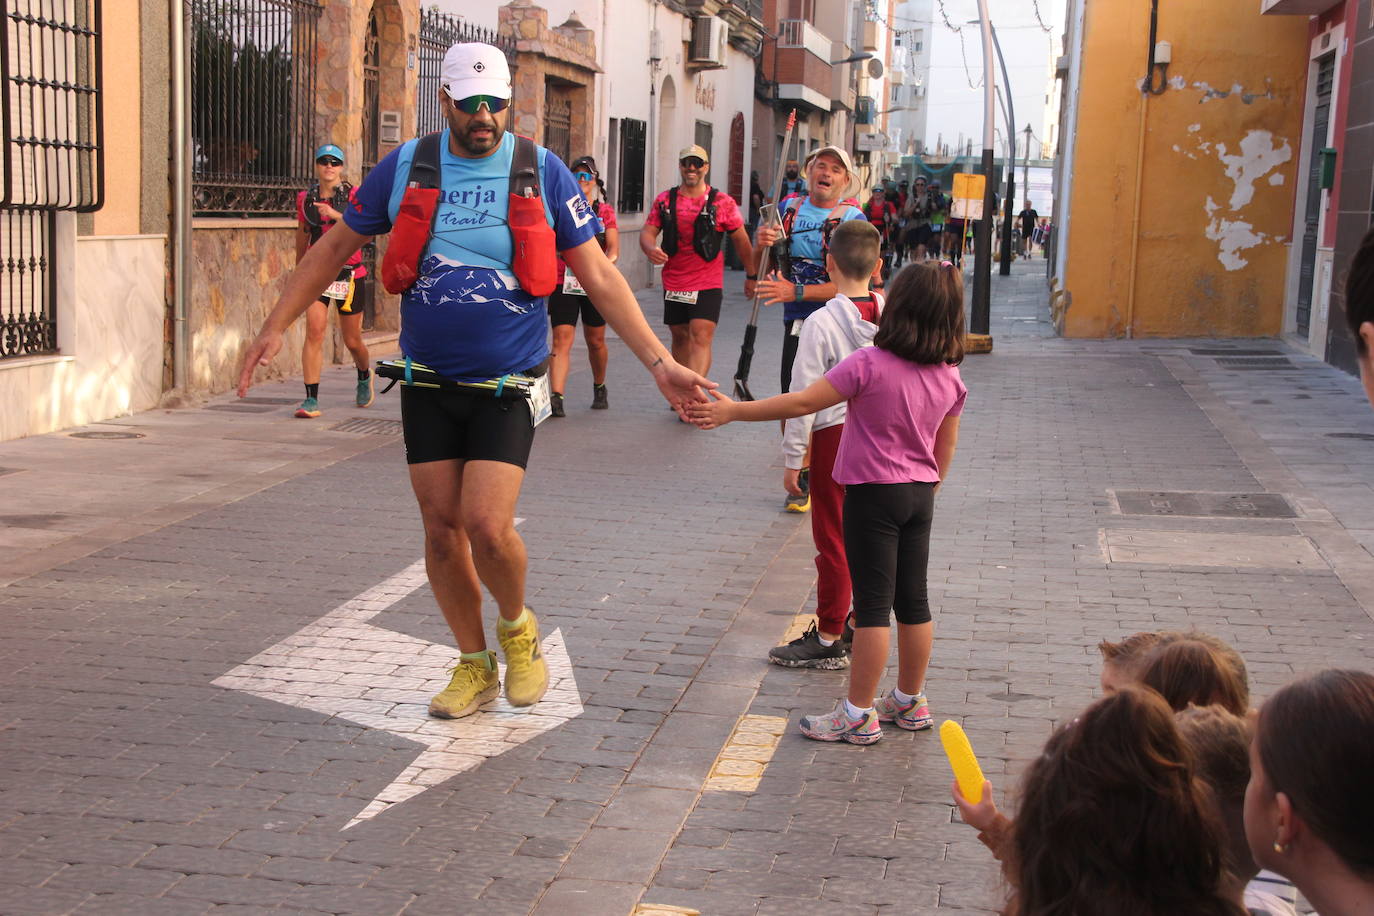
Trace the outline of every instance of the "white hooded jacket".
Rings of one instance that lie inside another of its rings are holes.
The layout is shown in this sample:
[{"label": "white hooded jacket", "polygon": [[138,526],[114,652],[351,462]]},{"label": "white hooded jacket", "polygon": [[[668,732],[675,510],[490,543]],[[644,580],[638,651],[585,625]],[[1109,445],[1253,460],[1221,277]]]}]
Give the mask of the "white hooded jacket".
[{"label": "white hooded jacket", "polygon": [[[796,357],[793,366],[790,391],[799,392],[821,378],[837,364],[859,348],[872,345],[878,326],[864,320],[855,304],[843,294],[838,294],[823,307],[807,318],[802,325]],[[847,403],[842,402],[813,414],[787,420],[782,447],[785,468],[802,469],[812,431],[837,425],[845,422]],[[884,304],[881,294],[874,293],[879,315]]]}]

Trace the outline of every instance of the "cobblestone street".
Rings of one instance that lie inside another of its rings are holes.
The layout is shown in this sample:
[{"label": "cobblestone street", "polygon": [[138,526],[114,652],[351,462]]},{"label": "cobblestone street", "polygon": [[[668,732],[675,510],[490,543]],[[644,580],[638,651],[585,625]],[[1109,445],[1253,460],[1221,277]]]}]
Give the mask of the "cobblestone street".
[{"label": "cobblestone street", "polygon": [[[808,742],[795,729],[799,715],[831,708],[847,672],[776,668],[764,660],[814,605],[814,554],[807,517],[784,514],[776,424],[738,424],[707,434],[676,421],[624,346],[611,341],[610,411],[590,411],[591,381],[579,334],[564,418],[541,425],[518,513],[530,557],[529,592],[557,681],[547,701],[525,714],[499,704],[470,720],[430,721],[423,710],[455,656],[423,575],[421,525],[405,472],[396,390],[354,410],[348,367],[326,369],[319,420],[294,420],[299,380],[257,386],[249,395],[0,444],[0,905],[5,914],[317,913],[627,915],[659,903],[710,915],[994,912],[1006,894],[996,863],[951,808],[949,768],[935,733],[889,729],[869,748]],[[1247,660],[1257,701],[1298,674],[1336,665],[1370,669],[1374,634],[1374,415],[1356,380],[1278,340],[1064,341],[1050,328],[1043,260],[992,278],[994,352],[964,361],[968,400],[952,474],[938,496],[930,573],[937,640],[927,689],[935,718],[962,721],[999,798],[1014,807],[1016,779],[1052,729],[1098,695],[1098,641],[1145,629],[1201,627],[1236,645]],[[749,308],[731,271],[711,376],[727,388]],[[764,310],[751,381],[759,396],[777,392],[781,315]],[[657,291],[640,292],[647,316],[666,337]],[[1282,495],[1276,518],[1255,494]]]}]

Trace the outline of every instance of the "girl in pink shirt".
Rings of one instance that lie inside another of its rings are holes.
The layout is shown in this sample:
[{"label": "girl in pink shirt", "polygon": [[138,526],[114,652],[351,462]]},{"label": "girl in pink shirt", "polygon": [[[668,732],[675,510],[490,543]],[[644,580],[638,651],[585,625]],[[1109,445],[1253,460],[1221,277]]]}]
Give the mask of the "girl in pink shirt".
[{"label": "girl in pink shirt", "polygon": [[[855,351],[805,390],[751,402],[736,402],[714,390],[715,401],[688,407],[695,424],[708,430],[735,420],[762,421],[797,417],[847,401],[847,418],[833,472],[834,480],[846,486],[843,516],[845,549],[853,586],[854,636],[848,695],[829,713],[801,718],[801,732],[817,740],[870,744],[883,737],[879,722],[893,722],[907,730],[929,729],[932,720],[923,686],[932,646],[933,628],[927,594],[927,571],[934,496],[952,461],[966,392],[957,367],[963,356],[964,326],[962,277],[950,262],[909,264],[892,283],[873,346]],[[897,617],[899,670],[895,689],[874,698],[888,657],[890,614]]]}]

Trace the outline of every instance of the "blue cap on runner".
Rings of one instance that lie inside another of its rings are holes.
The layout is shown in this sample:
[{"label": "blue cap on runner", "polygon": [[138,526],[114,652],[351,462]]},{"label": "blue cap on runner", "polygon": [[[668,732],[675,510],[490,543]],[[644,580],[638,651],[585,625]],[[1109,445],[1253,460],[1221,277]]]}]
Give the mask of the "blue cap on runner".
[{"label": "blue cap on runner", "polygon": [[317,149],[314,157],[316,161],[325,156],[331,156],[337,158],[341,162],[345,161],[344,153],[341,148],[333,144],[324,144]]}]

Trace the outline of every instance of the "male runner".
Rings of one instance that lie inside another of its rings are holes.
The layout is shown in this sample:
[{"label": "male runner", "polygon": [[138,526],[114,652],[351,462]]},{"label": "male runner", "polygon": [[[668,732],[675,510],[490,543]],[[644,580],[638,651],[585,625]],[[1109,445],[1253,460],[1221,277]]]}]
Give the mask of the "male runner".
[{"label": "male runner", "polygon": [[752,249],[738,206],[731,196],[708,185],[709,159],[704,148],[693,144],[679,153],[680,185],[657,196],[640,234],[640,247],[653,264],[663,265],[664,321],[671,331],[672,355],[677,362],[703,375],[710,370],[713,337],[719,321],[722,302],[724,262],[721,236],[728,235],[742,264],[753,265]]},{"label": "male runner", "polygon": [[[438,204],[431,228],[408,226],[398,216],[418,141],[403,143],[370,172],[341,221],[306,253],[243,359],[238,392],[245,395],[257,366],[267,366],[282,346],[282,333],[332,279],[349,254],[378,233],[401,229],[391,242],[419,238],[424,245],[418,279],[402,296],[400,346],[406,357],[459,384],[538,373],[548,356],[546,302],[524,290],[516,276],[529,275],[530,257],[553,273],[554,250],[519,251],[507,226],[511,167],[517,139],[506,131],[512,91],[508,64],[501,50],[483,43],[458,43],[449,48],[442,63],[439,100],[449,127],[440,134]],[[534,614],[525,606],[526,550],[514,526],[514,512],[534,435],[534,401],[499,396],[482,388],[406,386],[401,389],[403,428],[411,481],[424,526],[426,567],[433,593],[461,652],[449,685],[431,700],[430,714],[446,718],[468,715],[498,692],[496,657],[487,648],[481,612],[483,585],[499,608],[497,636],[506,658],[506,696],[514,706],[532,705],[543,696],[549,681]],[[705,396],[698,387],[714,385],[676,362],[649,328],[628,285],[596,241],[597,221],[564,163],[540,147],[535,150],[544,215],[557,242],[550,240],[616,332],[652,375],[674,408]]]}]

